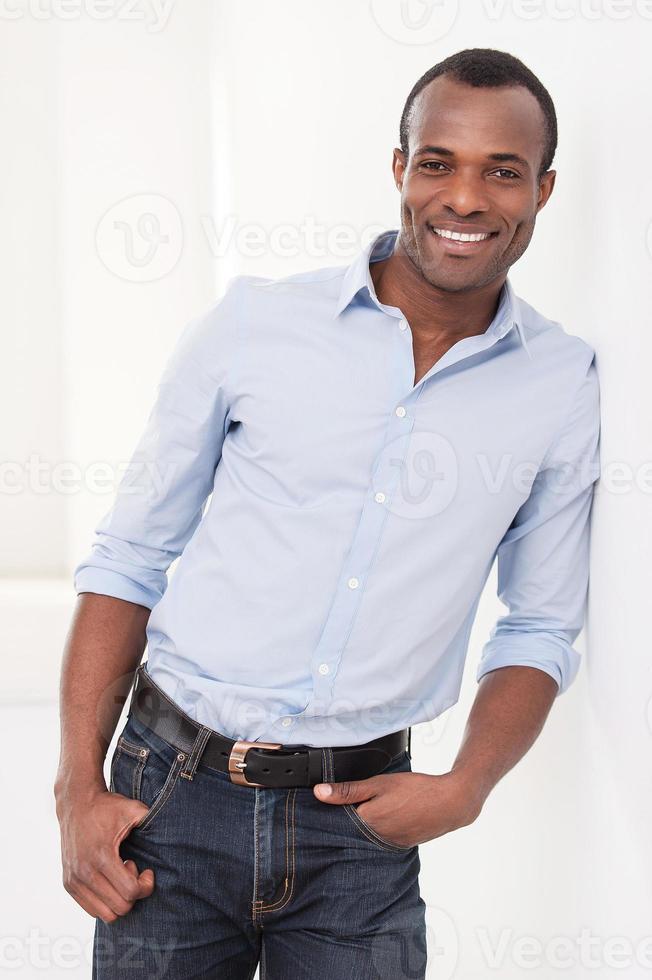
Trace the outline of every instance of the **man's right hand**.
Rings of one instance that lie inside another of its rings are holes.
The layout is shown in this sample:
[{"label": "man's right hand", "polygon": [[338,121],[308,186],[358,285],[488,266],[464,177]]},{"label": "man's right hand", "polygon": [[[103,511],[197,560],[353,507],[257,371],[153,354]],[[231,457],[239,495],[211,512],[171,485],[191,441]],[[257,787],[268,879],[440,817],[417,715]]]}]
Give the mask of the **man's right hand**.
[{"label": "man's right hand", "polygon": [[122,861],[119,851],[120,844],[149,809],[145,804],[103,788],[81,792],[69,790],[57,795],[57,815],[60,822],[63,875],[63,883],[66,890],[87,913],[109,924],[129,912],[137,900],[148,897],[154,889],[154,873],[151,868],[139,872],[133,860]]}]

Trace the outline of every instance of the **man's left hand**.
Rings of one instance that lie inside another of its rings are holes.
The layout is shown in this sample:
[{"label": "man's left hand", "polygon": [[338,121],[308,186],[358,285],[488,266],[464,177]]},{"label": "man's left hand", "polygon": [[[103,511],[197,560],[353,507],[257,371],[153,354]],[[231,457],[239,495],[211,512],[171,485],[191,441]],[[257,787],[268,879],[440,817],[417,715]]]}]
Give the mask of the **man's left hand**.
[{"label": "man's left hand", "polygon": [[473,788],[467,784],[459,772],[433,775],[421,773],[405,772],[378,775],[367,779],[318,784],[314,788],[314,794],[318,800],[332,804],[355,804],[360,817],[381,837],[391,843],[409,847],[436,838],[473,822],[481,811],[483,802]]}]

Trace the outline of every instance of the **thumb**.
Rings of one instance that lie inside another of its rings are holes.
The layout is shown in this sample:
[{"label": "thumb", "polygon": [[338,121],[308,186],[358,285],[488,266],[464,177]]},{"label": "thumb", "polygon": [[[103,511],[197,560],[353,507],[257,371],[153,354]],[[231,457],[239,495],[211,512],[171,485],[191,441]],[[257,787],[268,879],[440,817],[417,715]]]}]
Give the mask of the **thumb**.
[{"label": "thumb", "polygon": [[154,886],[154,873],[152,869],[146,869],[139,873],[135,862],[131,859],[127,859],[124,863],[125,867],[138,881],[141,891],[141,897],[146,897],[152,893]]},{"label": "thumb", "polygon": [[145,897],[149,896],[154,890],[154,882],[155,880],[154,871],[149,868],[142,871],[138,876],[139,885],[141,886],[142,896]]},{"label": "thumb", "polygon": [[314,793],[317,798],[324,802],[339,804],[359,802],[370,798],[371,794],[368,780],[359,780],[357,781],[345,781],[330,783],[319,783],[314,786]]}]

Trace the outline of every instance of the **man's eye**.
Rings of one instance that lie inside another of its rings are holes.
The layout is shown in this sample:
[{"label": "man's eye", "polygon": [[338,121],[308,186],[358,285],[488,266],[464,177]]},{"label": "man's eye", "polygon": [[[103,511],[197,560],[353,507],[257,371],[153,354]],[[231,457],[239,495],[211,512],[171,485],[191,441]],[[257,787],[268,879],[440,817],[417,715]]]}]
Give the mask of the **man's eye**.
[{"label": "man's eye", "polygon": [[429,169],[433,169],[440,167],[447,169],[444,164],[439,161],[426,161],[421,164],[422,167]]},{"label": "man's eye", "polygon": [[492,173],[507,175],[507,178],[510,179],[519,178],[519,174],[509,169],[503,168],[502,167]]}]

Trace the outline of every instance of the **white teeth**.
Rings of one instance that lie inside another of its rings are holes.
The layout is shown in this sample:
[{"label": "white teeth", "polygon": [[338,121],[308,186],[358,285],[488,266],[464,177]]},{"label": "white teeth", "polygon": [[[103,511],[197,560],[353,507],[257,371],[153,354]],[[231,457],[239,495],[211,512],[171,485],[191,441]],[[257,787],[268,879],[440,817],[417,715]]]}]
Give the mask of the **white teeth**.
[{"label": "white teeth", "polygon": [[480,234],[472,234],[455,232],[444,229],[433,228],[434,232],[438,235],[445,238],[463,242],[477,242],[485,240],[490,237],[490,233]]}]

